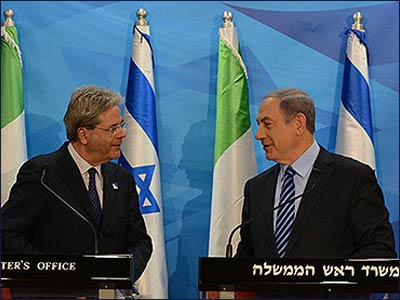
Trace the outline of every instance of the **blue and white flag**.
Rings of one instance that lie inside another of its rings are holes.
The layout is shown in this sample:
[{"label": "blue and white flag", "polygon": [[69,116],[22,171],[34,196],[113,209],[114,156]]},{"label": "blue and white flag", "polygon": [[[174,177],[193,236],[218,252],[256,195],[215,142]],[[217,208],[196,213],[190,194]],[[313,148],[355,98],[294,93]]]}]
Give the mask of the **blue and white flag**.
[{"label": "blue and white flag", "polygon": [[348,36],[346,54],[341,102],[337,136],[336,143],[336,152],[356,159],[368,165],[375,170],[375,155],[373,141],[373,132],[371,112],[370,93],[368,70],[368,52],[365,40],[365,32],[362,30],[357,30],[352,28],[347,31]]},{"label": "blue and white flag", "polygon": [[158,155],[158,144],[155,99],[155,91],[153,75],[153,56],[148,25],[135,25],[133,31],[132,57],[130,64],[124,115],[126,122],[126,137],[122,145],[122,153],[119,161],[121,165],[131,171],[136,182],[141,212],[145,220],[147,230],[153,241],[153,253],[145,271],[137,283],[141,298],[168,299],[168,281],[165,254],[160,178],[160,171]]}]

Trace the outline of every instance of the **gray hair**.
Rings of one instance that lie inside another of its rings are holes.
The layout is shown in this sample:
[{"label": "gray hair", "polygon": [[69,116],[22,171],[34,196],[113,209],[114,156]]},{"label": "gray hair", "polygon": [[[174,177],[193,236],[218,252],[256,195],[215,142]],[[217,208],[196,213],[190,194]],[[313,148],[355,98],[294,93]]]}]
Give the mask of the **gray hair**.
[{"label": "gray hair", "polygon": [[281,88],[273,91],[266,95],[263,99],[270,98],[279,99],[279,108],[283,111],[286,122],[290,122],[294,118],[297,113],[303,113],[306,118],[306,128],[312,135],[315,131],[315,109],[313,101],[309,95],[304,91],[300,89],[292,88]]},{"label": "gray hair", "polygon": [[120,94],[106,88],[99,87],[92,85],[87,86],[82,86],[76,89],[71,95],[71,99],[64,117],[64,122],[66,129],[67,138],[72,142],[77,141],[77,130],[81,127],[93,127],[100,123],[98,116],[109,109],[122,103],[123,99]]}]

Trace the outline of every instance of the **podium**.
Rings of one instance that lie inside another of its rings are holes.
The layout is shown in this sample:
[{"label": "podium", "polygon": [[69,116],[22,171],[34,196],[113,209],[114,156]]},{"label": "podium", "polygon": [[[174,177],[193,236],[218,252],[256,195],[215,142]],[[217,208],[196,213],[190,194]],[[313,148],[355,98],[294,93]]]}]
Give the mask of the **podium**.
[{"label": "podium", "polygon": [[104,298],[110,298],[110,291],[117,289],[125,289],[131,291],[134,289],[133,282],[133,260],[132,255],[126,254],[122,255],[86,255],[80,256],[52,255],[2,255],[1,262],[2,267],[1,276],[1,287],[10,289],[12,298],[91,298],[95,299]]},{"label": "podium", "polygon": [[260,298],[286,298],[307,299],[316,297],[320,299],[329,298],[338,299],[348,297],[368,298],[369,293],[399,293],[399,259],[349,259],[345,260],[331,259],[273,259],[251,258],[235,258],[201,257],[199,263],[198,288],[201,294],[201,298],[207,298],[206,293],[212,291],[217,291],[229,298],[234,298],[234,292],[246,291],[253,292]]}]

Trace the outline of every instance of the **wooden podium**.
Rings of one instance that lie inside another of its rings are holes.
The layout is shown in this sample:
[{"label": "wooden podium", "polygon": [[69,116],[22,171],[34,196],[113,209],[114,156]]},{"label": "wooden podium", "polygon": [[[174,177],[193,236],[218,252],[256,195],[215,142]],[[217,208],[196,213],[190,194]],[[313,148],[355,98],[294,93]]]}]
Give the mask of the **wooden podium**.
[{"label": "wooden podium", "polygon": [[1,277],[1,288],[11,290],[11,298],[91,298],[95,299],[104,298],[110,298],[111,292],[117,289],[124,289],[130,291],[134,290],[133,281],[133,259],[131,255],[93,255],[73,256],[53,255],[55,256],[43,255],[2,255],[1,262],[2,266]]},{"label": "wooden podium", "polygon": [[242,291],[252,292],[259,298],[291,298],[302,299],[317,298],[321,299],[328,298],[340,299],[345,297],[368,298],[369,293],[399,293],[399,259],[356,259],[348,260],[326,259],[272,259],[203,257],[199,259],[199,265],[198,288],[201,293],[201,298],[207,298],[207,294],[211,291],[218,291],[221,298],[236,298],[234,293]]}]

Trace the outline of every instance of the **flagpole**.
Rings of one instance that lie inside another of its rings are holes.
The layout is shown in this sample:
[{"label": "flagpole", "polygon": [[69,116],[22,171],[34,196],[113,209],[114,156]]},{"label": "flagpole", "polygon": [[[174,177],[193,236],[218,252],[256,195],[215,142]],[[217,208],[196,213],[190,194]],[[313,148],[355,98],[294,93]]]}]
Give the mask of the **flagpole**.
[{"label": "flagpole", "polygon": [[[236,28],[232,20],[233,16],[231,12],[225,11],[222,16],[223,22],[219,30],[218,79],[217,78],[216,118],[213,183],[209,243],[209,256],[224,256],[229,233],[241,220],[244,186],[246,181],[257,174],[255,159],[253,138],[251,128],[249,105],[247,74],[246,68],[242,58]],[[238,235],[233,242],[235,249],[238,242]]]},{"label": "flagpole", "polygon": [[152,299],[168,299],[168,279],[165,252],[160,173],[160,165],[158,155],[158,147],[155,86],[153,72],[154,64],[149,23],[146,19],[147,13],[146,9],[141,8],[136,11],[137,19],[133,27],[132,53],[130,63],[126,96],[124,115],[126,122],[126,137],[122,145],[119,163],[131,172],[135,180],[138,194],[140,210],[144,218],[148,234],[152,237],[153,252],[144,272],[137,282],[139,293],[139,298]]},{"label": "flagpole", "polygon": [[341,97],[336,146],[336,152],[343,155],[356,159],[368,165],[375,170],[375,154],[373,142],[373,133],[371,103],[368,68],[368,52],[364,27],[362,23],[363,17],[360,12],[356,12],[353,16],[354,23],[346,32],[348,36],[344,69],[342,93]]},{"label": "flagpole", "polygon": [[5,20],[1,27],[1,110],[1,206],[8,200],[10,190],[15,181],[18,170],[27,157],[25,130],[24,100],[23,89],[22,66],[22,56],[19,46],[18,35],[15,23],[12,19],[14,12],[10,9],[4,10]]}]

